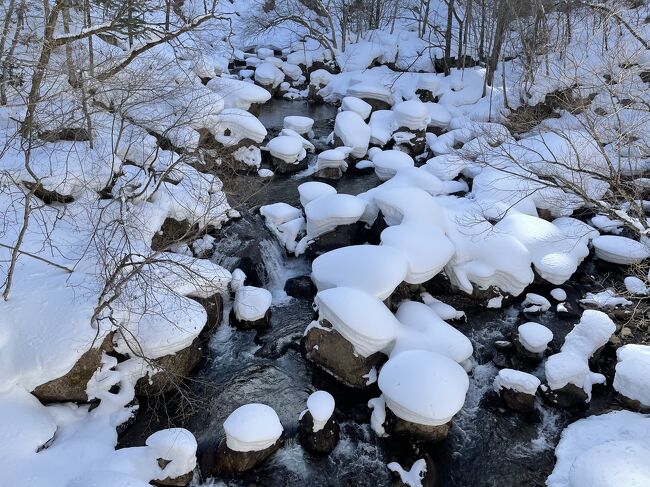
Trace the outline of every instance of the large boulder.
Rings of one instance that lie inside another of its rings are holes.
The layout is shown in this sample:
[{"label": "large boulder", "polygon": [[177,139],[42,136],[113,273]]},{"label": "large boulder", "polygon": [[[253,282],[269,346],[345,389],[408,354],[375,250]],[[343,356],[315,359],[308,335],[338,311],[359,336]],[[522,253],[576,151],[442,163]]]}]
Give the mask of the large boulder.
[{"label": "large boulder", "polygon": [[350,387],[361,388],[367,387],[372,368],[377,369],[387,358],[381,351],[365,357],[356,353],[353,345],[335,330],[326,321],[317,326],[311,326],[301,341],[301,346],[304,356],[318,367],[333,376],[341,382]]},{"label": "large boulder", "polygon": [[40,385],[31,392],[42,402],[66,402],[70,401],[79,402],[87,402],[88,398],[86,393],[86,389],[88,382],[101,363],[101,358],[103,353],[112,351],[112,332],[104,339],[99,347],[90,349],[82,355],[70,371],[63,376]]},{"label": "large boulder", "polygon": [[283,438],[278,439],[273,445],[263,450],[242,452],[233,450],[228,447],[225,438],[220,441],[216,450],[208,448],[201,452],[199,456],[199,463],[203,477],[230,477],[240,474],[256,467],[261,464],[281,447],[283,443]]}]

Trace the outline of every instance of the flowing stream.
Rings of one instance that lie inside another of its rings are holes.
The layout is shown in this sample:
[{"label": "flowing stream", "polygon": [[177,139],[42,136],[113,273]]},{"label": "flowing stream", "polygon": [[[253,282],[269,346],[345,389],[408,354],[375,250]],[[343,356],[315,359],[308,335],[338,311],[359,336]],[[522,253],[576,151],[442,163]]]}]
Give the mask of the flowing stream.
[{"label": "flowing stream", "polygon": [[[259,233],[259,250],[264,268],[253,285],[264,285],[274,296],[271,327],[267,332],[239,331],[222,322],[210,341],[203,364],[190,384],[193,394],[200,398],[198,404],[180,424],[194,432],[201,447],[216,443],[223,435],[222,423],[235,408],[245,403],[258,402],[268,404],[276,410],[285,429],[285,445],[260,467],[236,479],[193,479],[193,487],[262,485],[267,486],[385,486],[393,483],[385,464],[397,460],[407,469],[426,452],[435,460],[440,485],[447,487],[476,486],[542,486],[554,463],[553,451],[562,429],[577,417],[566,412],[539,405],[537,418],[531,419],[503,409],[491,386],[498,369],[492,362],[494,341],[506,338],[522,321],[519,304],[500,309],[466,309],[467,321],[454,324],[473,342],[475,366],[470,377],[470,387],[464,407],[455,418],[448,439],[437,445],[418,446],[402,440],[377,437],[369,426],[368,399],[380,395],[376,387],[367,393],[351,392],[340,387],[308,364],[300,354],[299,343],[306,326],[315,316],[310,300],[288,299],[282,288],[287,277],[309,274],[309,264],[305,259],[288,256],[265,228],[260,216],[252,212],[225,230],[231,234],[218,244],[215,260],[229,268],[232,261],[231,253],[254,233]],[[337,407],[335,414],[341,425],[341,441],[332,454],[321,458],[305,452],[297,441],[298,416],[305,409],[307,396],[320,387],[335,395]],[[302,115],[314,118],[316,146],[321,145],[332,127],[336,109],[330,106],[273,99],[264,106],[259,117],[271,133],[279,131],[285,115]],[[282,201],[298,206],[297,186],[311,178],[299,175],[275,179],[255,197],[252,207]],[[374,175],[348,173],[336,185],[339,192],[357,194],[379,184]],[[554,331],[554,347],[559,347],[572,324],[547,312],[540,321]],[[539,375],[542,369],[530,371]]]}]

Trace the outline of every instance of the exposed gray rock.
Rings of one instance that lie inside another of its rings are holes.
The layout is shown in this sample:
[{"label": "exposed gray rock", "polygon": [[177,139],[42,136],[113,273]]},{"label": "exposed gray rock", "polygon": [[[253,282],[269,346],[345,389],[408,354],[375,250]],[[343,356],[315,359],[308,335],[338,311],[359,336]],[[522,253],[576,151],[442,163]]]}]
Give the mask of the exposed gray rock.
[{"label": "exposed gray rock", "polygon": [[447,436],[451,426],[451,422],[441,425],[432,426],[428,425],[423,425],[411,422],[398,417],[386,406],[386,420],[385,427],[386,431],[392,434],[409,438],[414,441],[437,442],[444,440]]},{"label": "exposed gray rock", "polygon": [[314,364],[328,373],[347,386],[358,388],[367,388],[367,375],[373,367],[378,368],[387,358],[383,353],[378,352],[365,358],[355,352],[353,345],[342,336],[326,322],[322,322],[321,326],[329,328],[329,331],[313,326],[301,340],[301,346],[304,356]]},{"label": "exposed gray rock", "polygon": [[546,386],[542,386],[540,390],[545,401],[549,404],[556,407],[570,409],[584,409],[587,405],[587,395],[583,389],[572,384],[568,384],[560,389],[553,390]]},{"label": "exposed gray rock", "polygon": [[312,453],[323,454],[328,454],[332,452],[336,446],[339,440],[340,429],[338,424],[332,415],[323,428],[316,432],[313,431],[313,417],[308,410],[302,417],[299,422],[299,430],[298,428],[299,439],[304,448]]},{"label": "exposed gray rock", "polygon": [[534,402],[535,396],[533,395],[511,389],[510,388],[502,387],[499,391],[499,395],[507,408],[531,416],[534,414]]},{"label": "exposed gray rock", "polygon": [[204,449],[199,456],[199,463],[203,477],[231,477],[254,468],[262,463],[280,448],[283,442],[281,437],[276,443],[265,449],[260,451],[240,452],[232,450],[228,448],[225,437],[220,442],[216,450],[213,448]]},{"label": "exposed gray rock", "polygon": [[300,276],[287,279],[284,289],[287,295],[300,299],[310,299],[314,297],[316,293],[316,288],[312,281],[310,276]]},{"label": "exposed gray rock", "polygon": [[269,308],[263,317],[257,320],[252,321],[240,320],[236,316],[233,309],[231,312],[230,315],[230,323],[234,326],[239,329],[245,330],[256,329],[265,329],[269,327],[271,318],[271,309]]}]

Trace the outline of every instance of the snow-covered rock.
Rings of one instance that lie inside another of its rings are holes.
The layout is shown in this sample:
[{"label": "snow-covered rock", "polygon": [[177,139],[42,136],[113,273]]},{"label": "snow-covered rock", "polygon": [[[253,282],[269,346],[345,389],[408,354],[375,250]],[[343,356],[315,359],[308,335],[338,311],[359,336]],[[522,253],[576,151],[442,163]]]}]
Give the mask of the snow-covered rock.
[{"label": "snow-covered rock", "polygon": [[312,279],[320,291],[334,287],[347,287],[359,289],[382,300],[389,297],[406,276],[408,264],[405,254],[399,250],[386,246],[364,245],[357,245],[336,249],[321,255],[312,262]]},{"label": "snow-covered rock", "polygon": [[377,352],[384,351],[390,346],[397,336],[400,328],[400,323],[382,302],[377,298],[358,289],[342,287],[336,287],[319,292],[315,299],[319,313],[319,320],[325,320],[331,324],[335,330],[354,346],[354,350],[363,357],[367,357]]},{"label": "snow-covered rock", "polygon": [[233,309],[236,325],[243,328],[262,327],[268,326],[272,296],[268,290],[251,286],[242,286],[236,291]]},{"label": "snow-covered rock", "polygon": [[627,306],[632,304],[632,302],[621,296],[617,295],[615,291],[611,289],[607,289],[601,292],[593,293],[589,292],[580,301],[582,304],[599,308],[614,308],[618,306]]},{"label": "snow-covered rock", "polygon": [[238,408],[229,415],[223,425],[226,435],[226,443],[229,449],[239,452],[260,451],[268,448],[278,441],[282,435],[283,429],[277,414],[271,407],[263,404],[246,404]]},{"label": "snow-covered rock", "polygon": [[529,313],[538,313],[548,311],[551,307],[551,303],[544,297],[538,294],[532,293],[527,293],[522,305],[524,308],[524,312]]},{"label": "snow-covered rock", "polygon": [[627,291],[631,294],[639,296],[647,295],[650,291],[647,286],[645,282],[637,277],[633,276],[627,276],[624,280],[624,284]]},{"label": "snow-covered rock", "polygon": [[221,95],[224,100],[224,107],[248,110],[255,104],[262,104],[266,102],[271,98],[271,94],[265,89],[261,87],[251,83],[225,77],[217,77],[211,79],[206,86]]},{"label": "snow-covered rock", "polygon": [[416,350],[402,352],[391,358],[380,371],[378,383],[388,409],[399,418],[409,423],[432,427],[446,425],[463,406],[469,385],[467,374],[460,365],[445,356],[429,351]]},{"label": "snow-covered rock", "polygon": [[256,66],[254,78],[256,82],[263,86],[268,86],[275,90],[284,80],[285,75],[279,68],[272,63],[268,62],[262,62]]},{"label": "snow-covered rock", "polygon": [[256,143],[261,143],[267,135],[266,129],[256,117],[248,112],[237,108],[231,108],[222,110],[217,116],[213,117],[213,123],[209,129],[214,136],[216,141],[227,146],[232,146],[246,139],[251,140]]},{"label": "snow-covered rock", "polygon": [[430,121],[429,112],[425,104],[418,100],[408,100],[394,105],[392,109],[394,113],[394,120],[393,122],[395,129],[401,128],[405,128],[413,130],[425,130]]},{"label": "snow-covered rock", "polygon": [[366,206],[365,201],[353,195],[341,194],[333,194],[320,197],[308,203],[305,208],[307,235],[313,239],[333,230],[338,226],[343,225],[348,225],[357,222],[362,216]]},{"label": "snow-covered rock", "polygon": [[636,406],[646,410],[650,409],[650,372],[650,346],[646,345],[629,344],[619,348],[616,352],[618,361],[613,384],[614,389]]},{"label": "snow-covered rock", "polygon": [[522,346],[529,352],[533,354],[543,354],[546,349],[553,338],[553,334],[551,330],[545,326],[534,322],[529,322],[523,324],[518,327],[518,339]]},{"label": "snow-covered rock", "polygon": [[307,401],[307,410],[303,411],[299,419],[299,438],[303,446],[309,451],[316,453],[325,454],[329,453],[335,448],[339,438],[339,426],[334,420],[333,416],[335,405],[335,401],[332,395],[325,391],[321,390],[315,392],[310,395]]},{"label": "snow-covered rock", "polygon": [[305,158],[306,152],[300,139],[289,136],[279,136],[270,140],[265,147],[261,149],[267,150],[272,156],[288,164],[296,164]]},{"label": "snow-covered rock", "polygon": [[336,194],[336,189],[332,186],[325,183],[314,181],[303,183],[298,186],[298,190],[300,198],[300,202],[304,209],[307,205],[312,201],[322,196],[324,196]]},{"label": "snow-covered rock", "polygon": [[334,131],[334,135],[340,139],[343,145],[352,148],[351,154],[353,157],[360,158],[364,157],[368,149],[371,131],[369,126],[365,122],[356,112],[350,111],[339,112],[335,120]]},{"label": "snow-covered rock", "polygon": [[396,150],[385,150],[383,151],[378,151],[371,155],[371,160],[375,170],[375,173],[380,181],[386,181],[393,177],[400,169],[413,167],[414,163],[413,159],[407,153]]},{"label": "snow-covered rock", "polygon": [[350,96],[342,98],[341,105],[341,111],[351,111],[357,113],[363,120],[367,120],[370,115],[372,110],[372,106],[364,101],[358,98]]},{"label": "snow-covered rock", "polygon": [[313,432],[317,432],[324,428],[325,425],[332,415],[335,407],[335,401],[333,396],[326,391],[315,391],[310,395],[307,401],[307,407],[313,419]]},{"label": "snow-covered rock", "polygon": [[501,369],[495,379],[493,384],[495,391],[499,392],[503,388],[509,389],[529,395],[535,395],[538,388],[541,384],[541,382],[538,378],[531,374],[517,370],[511,369]]},{"label": "snow-covered rock", "polygon": [[284,117],[284,128],[289,129],[296,131],[299,135],[305,135],[309,134],[312,129],[314,122],[312,118],[301,116],[292,115]]},{"label": "snow-covered rock", "polygon": [[593,244],[595,251],[597,257],[607,262],[625,265],[629,265],[638,263],[650,257],[650,249],[645,245],[629,238],[611,235],[604,235],[594,239]]},{"label": "snow-covered rock", "polygon": [[410,284],[421,284],[431,279],[441,271],[454,255],[454,246],[440,229],[434,226],[416,223],[403,223],[399,225],[390,226],[381,232],[381,245],[391,247],[402,251],[408,259],[408,271],[404,280]]}]

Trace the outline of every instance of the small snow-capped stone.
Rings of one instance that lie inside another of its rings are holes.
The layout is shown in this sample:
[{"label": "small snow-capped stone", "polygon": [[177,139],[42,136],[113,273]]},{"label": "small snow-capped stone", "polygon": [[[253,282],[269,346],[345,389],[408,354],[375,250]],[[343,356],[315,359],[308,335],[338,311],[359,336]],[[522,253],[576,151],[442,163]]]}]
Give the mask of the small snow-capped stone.
[{"label": "small snow-capped stone", "polygon": [[289,164],[296,164],[306,157],[306,151],[301,140],[296,137],[281,135],[270,140],[263,149],[268,150],[272,156],[277,158]]},{"label": "small snow-capped stone", "polygon": [[548,311],[551,307],[551,303],[544,297],[540,295],[533,293],[527,293],[525,300],[521,303],[524,308],[524,312],[531,313],[536,313]]},{"label": "small snow-capped stone", "polygon": [[363,120],[367,120],[370,115],[372,110],[372,106],[359,98],[350,96],[347,96],[342,99],[341,104],[341,111],[352,111],[358,114]]},{"label": "small snow-capped stone", "polygon": [[306,205],[304,209],[307,221],[307,235],[313,239],[328,232],[335,229],[338,225],[347,225],[357,222],[362,216],[366,206],[365,201],[353,195],[341,194],[331,194],[317,198]]},{"label": "small snow-capped stone", "polygon": [[260,207],[260,213],[266,220],[271,222],[276,225],[278,225],[293,220],[302,216],[301,210],[283,202],[280,202]]},{"label": "small snow-capped stone", "polygon": [[358,158],[364,157],[368,149],[371,131],[369,126],[365,122],[356,112],[348,111],[339,112],[335,120],[334,130],[334,134],[342,141],[343,145],[352,148],[351,155]]},{"label": "small snow-capped stone", "polygon": [[627,291],[631,294],[639,296],[646,295],[649,293],[648,287],[647,287],[645,282],[637,277],[633,276],[629,276],[624,279],[624,284]]},{"label": "small snow-capped stone", "polygon": [[335,401],[333,396],[327,391],[320,390],[315,392],[310,395],[307,401],[307,407],[313,419],[313,432],[317,432],[323,429],[325,425],[332,415],[335,407]]},{"label": "small snow-capped stone", "polygon": [[414,99],[395,104],[392,109],[394,113],[394,124],[395,128],[405,127],[414,130],[421,130],[426,128],[430,120],[429,113],[426,105],[419,100]]},{"label": "small snow-capped stone", "polygon": [[519,341],[525,349],[533,353],[543,353],[553,338],[553,334],[550,329],[540,324],[533,322],[529,322],[523,324],[518,327],[518,331]]},{"label": "small snow-capped stone", "polygon": [[237,289],[234,302],[234,309],[236,318],[241,321],[247,321],[251,322],[263,318],[271,306],[272,296],[268,290],[251,286],[242,286]]},{"label": "small snow-capped stone", "polygon": [[226,443],[229,449],[241,452],[260,451],[270,447],[281,437],[283,429],[276,412],[268,405],[254,403],[244,405],[238,408],[229,415],[223,425],[226,435]]},{"label": "small snow-capped stone", "polygon": [[257,82],[263,86],[270,86],[273,88],[277,87],[284,81],[285,75],[277,66],[269,62],[262,62],[256,66],[255,74],[254,77]]},{"label": "small snow-capped stone", "polygon": [[550,293],[553,299],[557,301],[562,302],[566,300],[567,296],[566,291],[560,288],[554,288]]},{"label": "small snow-capped stone", "polygon": [[308,134],[311,130],[315,121],[311,118],[303,116],[297,116],[293,115],[284,117],[284,121],[283,122],[284,128],[295,130],[298,134],[303,135]]},{"label": "small snow-capped stone", "polygon": [[537,390],[541,383],[541,382],[538,378],[531,374],[517,370],[507,368],[499,370],[497,377],[495,378],[493,386],[495,391],[498,391],[503,388],[511,389],[515,391],[531,395],[535,395]]}]

